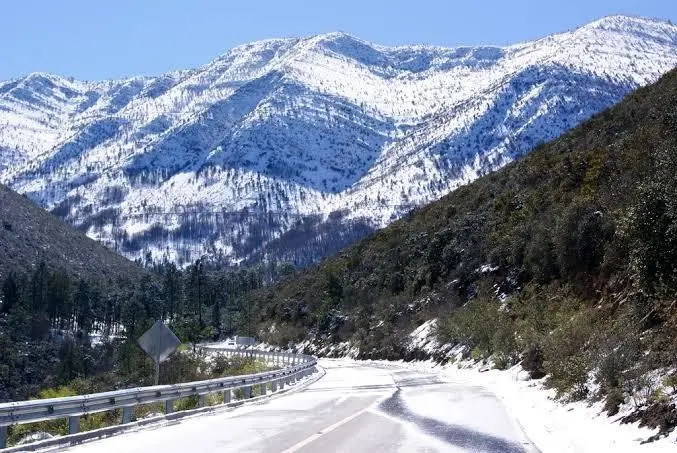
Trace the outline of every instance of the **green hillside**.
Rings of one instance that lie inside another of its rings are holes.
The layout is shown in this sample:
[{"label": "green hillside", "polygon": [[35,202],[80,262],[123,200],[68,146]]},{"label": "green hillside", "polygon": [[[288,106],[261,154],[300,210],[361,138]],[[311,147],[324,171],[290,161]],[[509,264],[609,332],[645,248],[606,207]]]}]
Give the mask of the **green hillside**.
[{"label": "green hillside", "polygon": [[19,272],[30,272],[43,261],[50,269],[60,269],[78,277],[91,278],[104,281],[122,276],[135,276],[141,273],[140,267],[72,228],[53,215],[40,208],[28,199],[0,184],[0,282],[10,271]]},{"label": "green hillside", "polygon": [[551,384],[570,397],[590,396],[586,373],[593,372],[613,411],[620,397],[652,369],[674,369],[677,359],[677,69],[653,85],[633,93],[616,106],[596,116],[554,141],[539,147],[523,159],[458,190],[312,268],[254,296],[260,312],[260,330],[269,342],[299,341],[310,336],[318,346],[349,340],[359,347],[361,357],[410,358],[421,354],[407,349],[407,334],[426,319],[438,318],[440,341],[467,346],[466,351],[478,359],[492,357],[500,367],[520,361],[537,376],[549,373]]}]

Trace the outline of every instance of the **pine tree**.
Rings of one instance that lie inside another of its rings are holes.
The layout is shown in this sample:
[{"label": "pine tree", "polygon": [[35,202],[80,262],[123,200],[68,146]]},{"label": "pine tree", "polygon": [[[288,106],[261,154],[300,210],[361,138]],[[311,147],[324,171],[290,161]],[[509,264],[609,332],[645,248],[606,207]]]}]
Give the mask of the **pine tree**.
[{"label": "pine tree", "polygon": [[0,314],[4,314],[9,313],[12,308],[19,303],[19,290],[16,273],[10,272],[3,282],[2,289],[2,302],[0,305]]}]

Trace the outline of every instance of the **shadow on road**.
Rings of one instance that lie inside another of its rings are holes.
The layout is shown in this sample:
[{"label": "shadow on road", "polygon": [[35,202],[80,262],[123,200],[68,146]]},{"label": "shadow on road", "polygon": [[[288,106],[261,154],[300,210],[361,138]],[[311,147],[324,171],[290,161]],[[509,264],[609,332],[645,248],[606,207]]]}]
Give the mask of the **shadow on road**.
[{"label": "shadow on road", "polygon": [[416,414],[407,408],[401,396],[401,391],[399,388],[393,395],[379,405],[379,409],[391,416],[413,423],[426,433],[439,439],[449,444],[454,445],[469,451],[493,453],[528,453],[521,445],[495,436],[475,431],[459,425],[447,424],[441,421]]}]

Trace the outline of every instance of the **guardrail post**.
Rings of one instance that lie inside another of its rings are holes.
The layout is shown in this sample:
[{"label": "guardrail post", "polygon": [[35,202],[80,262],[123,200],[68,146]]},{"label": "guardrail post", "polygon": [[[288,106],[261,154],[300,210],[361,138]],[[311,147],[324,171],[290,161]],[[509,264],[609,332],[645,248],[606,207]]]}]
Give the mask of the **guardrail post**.
[{"label": "guardrail post", "polygon": [[262,396],[266,395],[267,391],[267,385],[268,384],[264,383],[260,385],[261,392],[261,396]]},{"label": "guardrail post", "polygon": [[200,394],[198,400],[198,407],[201,408],[205,407],[206,401],[206,395],[204,394]]},{"label": "guardrail post", "polygon": [[223,403],[226,404],[231,402],[231,390],[229,389],[223,391]]},{"label": "guardrail post", "polygon": [[69,434],[77,434],[79,431],[80,417],[81,416],[78,415],[74,416],[69,416],[68,419],[69,430]]},{"label": "guardrail post", "polygon": [[171,414],[173,411],[173,406],[174,400],[172,399],[167,399],[169,400],[165,400],[165,414]]},{"label": "guardrail post", "polygon": [[0,426],[0,449],[2,449],[6,448],[8,431],[8,427],[6,426]]},{"label": "guardrail post", "polygon": [[279,386],[280,390],[283,390],[285,385],[285,379],[283,378],[279,380]]},{"label": "guardrail post", "polygon": [[246,399],[250,399],[251,397],[251,386],[247,386],[243,388],[243,398]]},{"label": "guardrail post", "polygon": [[126,424],[131,422],[132,420],[134,406],[124,406],[123,409],[122,420],[122,424]]},{"label": "guardrail post", "polygon": [[277,391],[277,381],[273,380],[272,382],[271,380],[271,392],[273,392],[273,393]]}]

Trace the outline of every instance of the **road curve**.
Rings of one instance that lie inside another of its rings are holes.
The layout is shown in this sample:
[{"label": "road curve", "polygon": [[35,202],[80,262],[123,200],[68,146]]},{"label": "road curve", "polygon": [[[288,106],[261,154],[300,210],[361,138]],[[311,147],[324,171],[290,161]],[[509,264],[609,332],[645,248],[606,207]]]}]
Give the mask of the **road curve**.
[{"label": "road curve", "polygon": [[396,452],[463,452],[530,453],[538,451],[529,442],[499,400],[482,388],[449,382],[439,375],[414,371],[403,368],[340,360],[321,360],[321,364],[327,371],[326,376],[303,390],[264,403],[182,420],[171,424],[129,433],[69,448],[63,451],[75,453],[122,452],[129,453],[186,453],[239,452],[288,453],[331,452],[361,453]]}]

